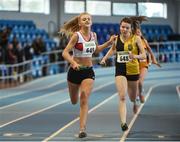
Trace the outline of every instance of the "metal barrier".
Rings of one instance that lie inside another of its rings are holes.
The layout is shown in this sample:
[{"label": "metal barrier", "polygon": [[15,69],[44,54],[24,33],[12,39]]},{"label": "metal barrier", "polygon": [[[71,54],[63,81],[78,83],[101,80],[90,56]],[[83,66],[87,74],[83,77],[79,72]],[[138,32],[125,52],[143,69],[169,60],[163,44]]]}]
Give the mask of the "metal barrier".
[{"label": "metal barrier", "polygon": [[149,43],[149,46],[150,44],[152,50],[158,61],[159,62],[180,62],[180,41],[174,41],[170,42],[157,42]]},{"label": "metal barrier", "polygon": [[32,60],[27,61],[17,64],[7,65],[9,64],[0,64],[0,88],[2,88],[8,85],[8,86],[12,86],[20,84],[31,80],[34,79],[41,77],[58,73],[66,71],[67,67],[68,66],[66,61],[60,61],[59,55],[60,56],[61,56],[62,50],[58,50],[60,51],[56,51],[46,52],[44,53],[39,56],[34,56]]}]

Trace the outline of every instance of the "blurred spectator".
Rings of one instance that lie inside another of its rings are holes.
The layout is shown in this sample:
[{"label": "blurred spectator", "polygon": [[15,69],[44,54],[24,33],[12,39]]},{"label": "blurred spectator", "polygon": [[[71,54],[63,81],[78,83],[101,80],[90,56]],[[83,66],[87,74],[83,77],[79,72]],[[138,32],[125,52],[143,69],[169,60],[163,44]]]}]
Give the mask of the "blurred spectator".
[{"label": "blurred spectator", "polygon": [[13,51],[17,58],[17,63],[19,63],[23,62],[24,56],[23,51],[23,47],[22,49],[21,45],[16,37],[13,37],[12,43],[13,47]]},{"label": "blurred spectator", "polygon": [[33,42],[32,45],[34,51],[34,55],[37,56],[46,51],[46,47],[44,42],[41,37],[36,38]]},{"label": "blurred spectator", "polygon": [[9,43],[7,47],[7,51],[6,62],[8,64],[15,64],[17,60],[17,58],[14,52],[13,51],[13,44],[11,43]]},{"label": "blurred spectator", "polygon": [[[46,52],[46,47],[44,42],[42,38],[40,37],[39,37],[34,40],[36,41],[33,41],[32,48],[33,46],[34,54],[35,56],[39,56],[40,55],[44,52]],[[46,76],[47,74],[47,66],[42,66],[41,70],[42,72],[42,76]]]},{"label": "blurred spectator", "polygon": [[[6,64],[10,64],[11,65],[16,63],[17,59],[17,58],[14,52],[13,51],[13,44],[11,43],[8,44],[7,53],[6,60]],[[8,70],[8,74],[9,76],[13,75],[14,71],[14,67],[9,67]],[[12,79],[10,77],[9,81],[11,84]]]},{"label": "blurred spectator", "polygon": [[33,53],[34,52],[32,46],[31,42],[27,41],[27,43],[25,43],[24,48],[24,53],[25,61],[30,60],[32,59]]},{"label": "blurred spectator", "polygon": [[0,44],[2,47],[2,58],[3,62],[7,62],[5,61],[6,59],[6,52],[8,44],[8,39],[9,31],[11,31],[7,28],[4,28],[1,32],[0,37],[1,41],[0,39]]},{"label": "blurred spectator", "polygon": [[[16,59],[16,63],[18,63],[18,64],[23,62],[24,60],[23,47],[22,49],[21,45],[16,37],[13,37],[13,39],[11,43],[12,43],[13,47],[13,53],[15,54],[17,61]],[[23,65],[19,65],[15,68],[15,72],[18,73],[18,74],[23,72]],[[18,79],[19,81],[19,78]]]},{"label": "blurred spectator", "polygon": [[[32,60],[34,50],[33,52],[33,50],[31,41],[27,41],[24,45],[24,51],[23,49],[24,53],[24,57],[25,61]],[[24,66],[24,70],[25,72],[31,70],[31,65],[28,63],[27,62]],[[29,74],[25,74],[24,77],[25,82],[26,81],[31,78],[31,75]]]}]

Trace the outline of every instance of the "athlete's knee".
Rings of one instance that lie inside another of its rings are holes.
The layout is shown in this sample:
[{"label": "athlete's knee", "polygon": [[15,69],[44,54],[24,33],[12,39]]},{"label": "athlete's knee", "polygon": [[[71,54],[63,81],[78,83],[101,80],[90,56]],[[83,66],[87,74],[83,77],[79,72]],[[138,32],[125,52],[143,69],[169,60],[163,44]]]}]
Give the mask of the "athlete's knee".
[{"label": "athlete's knee", "polygon": [[127,97],[123,96],[121,98],[120,96],[120,101],[125,101],[127,99],[125,98]]},{"label": "athlete's knee", "polygon": [[80,97],[80,105],[82,106],[87,105],[88,99],[88,98],[87,94],[83,91],[82,90]]}]

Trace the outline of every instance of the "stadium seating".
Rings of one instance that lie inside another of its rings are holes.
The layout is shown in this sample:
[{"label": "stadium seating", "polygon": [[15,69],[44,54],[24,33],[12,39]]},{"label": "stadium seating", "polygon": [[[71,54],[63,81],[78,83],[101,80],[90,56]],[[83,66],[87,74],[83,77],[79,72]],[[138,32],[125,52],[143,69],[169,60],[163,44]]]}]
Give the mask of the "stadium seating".
[{"label": "stadium seating", "polygon": [[29,20],[31,21],[25,20],[27,21],[21,20],[0,20],[0,28],[7,27],[9,27],[13,29],[35,29],[36,27],[36,26],[33,21]]},{"label": "stadium seating", "polygon": [[[7,27],[11,29],[11,32],[9,38],[9,42],[11,42],[14,36],[15,37],[16,37],[21,44],[22,47],[24,47],[24,45],[28,43],[32,43],[35,38],[41,37],[45,43],[46,47],[46,51],[49,52],[56,48],[56,42],[53,40],[49,38],[48,34],[44,29],[40,29],[36,27],[36,25],[33,21],[29,20],[30,21],[26,20],[2,20],[1,18],[0,23],[0,29],[3,29]],[[33,59],[31,69],[32,67],[32,73],[33,77],[40,77],[43,75],[42,68],[42,67],[45,62],[47,63],[49,60],[47,56],[41,56],[37,57],[34,55],[33,54]],[[56,73],[57,71],[53,69],[51,69],[51,73],[50,74]]]},{"label": "stadium seating", "polygon": [[[173,32],[172,28],[168,25],[147,25],[143,24],[142,26],[141,24],[141,29],[143,34],[148,41],[149,42],[158,42],[167,41],[169,36],[173,34]],[[92,25],[92,29],[95,33],[96,32],[99,44],[101,44],[108,40],[109,36],[113,34],[118,34],[119,32],[119,24],[109,23],[95,23]],[[159,49],[164,52],[167,48],[167,51],[172,51],[172,49],[169,44],[169,46],[168,46],[164,48]],[[105,55],[108,50],[104,50],[102,55]],[[158,49],[153,49],[154,51]]]},{"label": "stadium seating", "polygon": [[166,41],[168,40],[168,36],[172,34],[173,34],[173,32],[172,28],[168,25],[142,25],[141,28],[144,35],[147,39],[147,40],[151,42],[154,41]]},{"label": "stadium seating", "polygon": [[11,28],[11,33],[9,39],[10,43],[15,35],[16,36],[22,45],[23,46],[25,42],[31,41],[32,42],[35,38],[40,37],[44,40],[46,44],[50,43],[50,51],[51,49],[51,45],[53,49],[56,43],[53,40],[49,38],[48,33],[43,29],[41,29],[37,28],[34,22],[30,20],[29,21],[25,20],[26,21],[22,20],[0,20],[0,29],[4,29],[2,28],[7,27]]},{"label": "stadium seating", "polygon": [[[151,42],[152,41],[168,40],[168,36],[172,34],[173,34],[173,32],[172,28],[168,25],[147,25],[143,24],[145,25],[141,25],[142,32],[147,39],[147,40]],[[92,27],[92,30],[97,33],[98,38],[100,41],[100,43],[106,41],[109,36],[106,35],[117,34],[119,33],[119,24],[117,24],[111,23],[113,24],[107,23],[109,24],[101,23],[94,23]]]}]

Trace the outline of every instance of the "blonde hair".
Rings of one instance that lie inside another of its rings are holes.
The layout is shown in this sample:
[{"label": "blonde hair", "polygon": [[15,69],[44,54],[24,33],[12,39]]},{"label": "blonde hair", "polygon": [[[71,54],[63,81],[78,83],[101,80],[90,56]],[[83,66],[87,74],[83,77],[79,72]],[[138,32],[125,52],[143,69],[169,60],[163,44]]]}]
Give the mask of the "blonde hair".
[{"label": "blonde hair", "polygon": [[72,36],[73,33],[79,31],[80,29],[79,23],[81,16],[86,15],[91,15],[89,13],[85,12],[83,13],[79,14],[81,15],[76,16],[69,20],[70,21],[65,22],[65,24],[61,27],[59,32],[60,34],[63,33],[67,36],[70,37],[68,36]]}]

